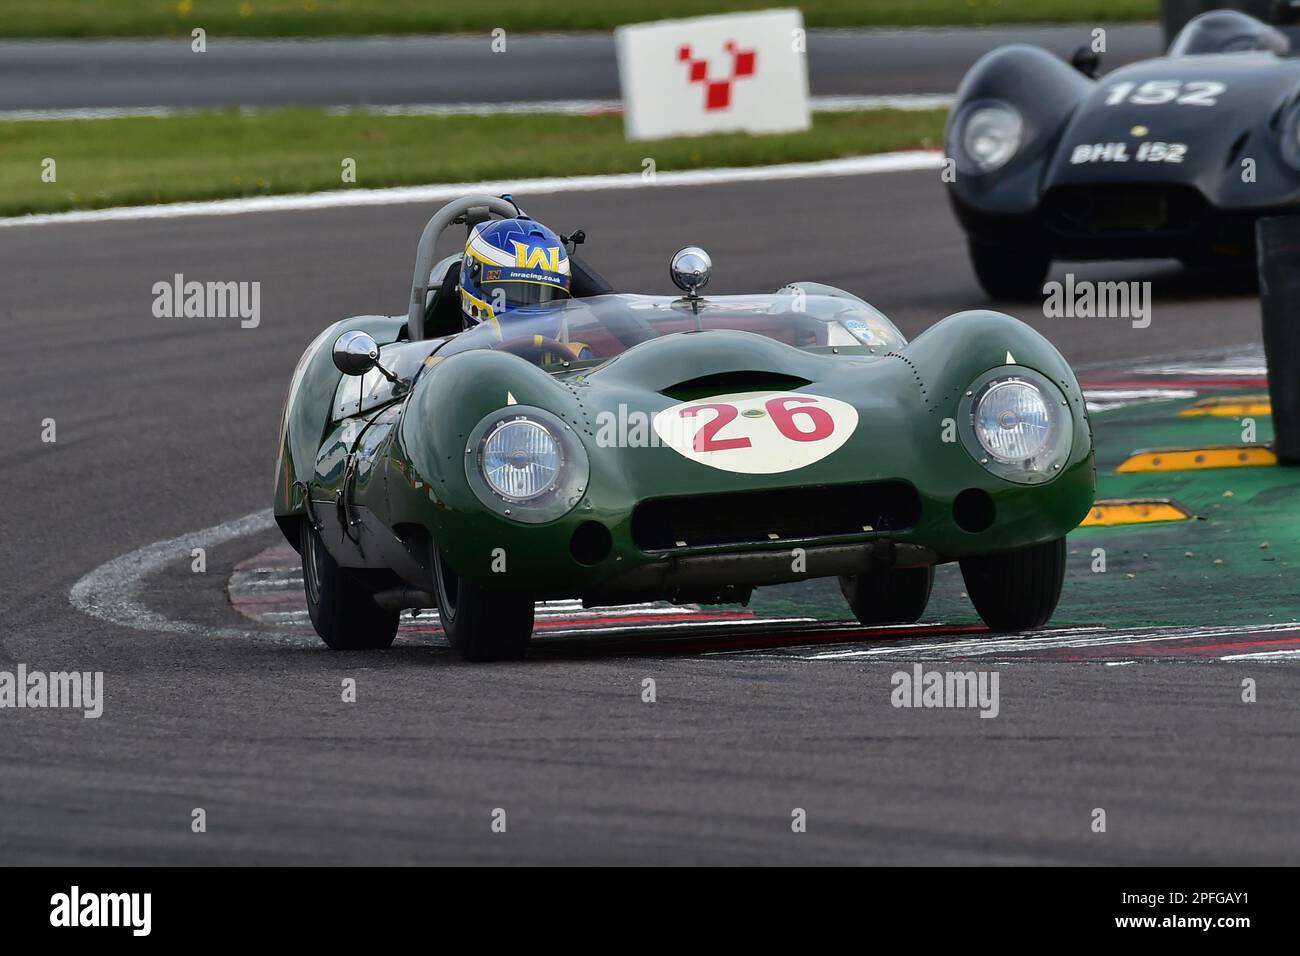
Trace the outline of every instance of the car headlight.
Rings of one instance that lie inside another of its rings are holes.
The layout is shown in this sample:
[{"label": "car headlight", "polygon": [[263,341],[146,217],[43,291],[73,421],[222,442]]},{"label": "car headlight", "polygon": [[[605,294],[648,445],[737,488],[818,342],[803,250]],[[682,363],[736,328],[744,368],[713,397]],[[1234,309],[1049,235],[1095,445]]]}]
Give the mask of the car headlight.
[{"label": "car headlight", "polygon": [[1068,459],[1072,444],[1073,421],[1063,395],[1050,381],[1028,369],[986,376],[969,391],[963,410],[968,449],[984,467],[998,476],[1014,482],[1030,484],[1048,481],[1058,473]]},{"label": "car headlight", "polygon": [[972,109],[965,117],[961,132],[962,151],[979,172],[989,172],[1004,166],[1020,148],[1024,137],[1024,124],[1019,112],[1007,104],[989,104]]},{"label": "car headlight", "polygon": [[511,406],[487,416],[472,431],[466,446],[465,472],[470,485],[481,502],[490,509],[513,520],[529,523],[545,522],[562,516],[578,504],[586,490],[589,468],[586,452],[570,425],[550,412],[529,406]]},{"label": "car headlight", "polygon": [[991,384],[976,402],[973,422],[977,438],[987,452],[1001,462],[1013,463],[1034,460],[1049,443],[1054,430],[1059,428],[1059,417],[1043,398],[1041,392],[1031,384],[1014,379]]},{"label": "car headlight", "polygon": [[507,500],[521,502],[536,498],[552,488],[559,476],[563,461],[558,443],[545,426],[525,417],[498,423],[484,440],[480,465],[485,479],[495,492]]}]

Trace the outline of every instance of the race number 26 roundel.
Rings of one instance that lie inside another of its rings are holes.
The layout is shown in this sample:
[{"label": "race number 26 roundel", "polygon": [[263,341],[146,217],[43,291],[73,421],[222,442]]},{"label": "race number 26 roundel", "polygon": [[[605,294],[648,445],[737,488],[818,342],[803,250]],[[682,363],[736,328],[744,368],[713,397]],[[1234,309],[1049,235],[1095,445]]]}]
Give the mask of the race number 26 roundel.
[{"label": "race number 26 roundel", "polygon": [[840,448],[858,426],[858,413],[851,405],[839,400],[802,392],[750,392],[718,396],[674,405],[658,413],[652,422],[659,440],[687,458],[724,471],[757,474],[770,474],[793,470],[813,464]]}]

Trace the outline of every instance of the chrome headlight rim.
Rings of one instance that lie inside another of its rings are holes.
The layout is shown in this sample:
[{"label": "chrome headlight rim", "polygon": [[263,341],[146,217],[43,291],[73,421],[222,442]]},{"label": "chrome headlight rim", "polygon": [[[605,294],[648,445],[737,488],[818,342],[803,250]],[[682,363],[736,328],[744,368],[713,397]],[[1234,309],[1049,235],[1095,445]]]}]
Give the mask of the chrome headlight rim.
[{"label": "chrome headlight rim", "polygon": [[[464,451],[466,478],[475,495],[486,508],[503,517],[523,523],[544,523],[561,517],[576,507],[586,492],[589,473],[589,460],[585,449],[570,425],[551,412],[533,406],[513,405],[496,411],[483,418],[468,436]],[[484,459],[489,440],[503,428],[516,423],[523,423],[543,430],[555,444],[559,463],[554,476],[545,488],[527,497],[507,496],[485,476]]]},{"label": "chrome headlight rim", "polygon": [[[1020,154],[1028,138],[1027,127],[1023,114],[1013,105],[1003,100],[985,99],[967,104],[956,117],[953,126],[955,140],[951,154],[956,158],[959,171],[968,175],[981,175],[998,171],[1006,166]],[[987,118],[999,114],[1010,122],[1014,135],[1013,145],[1002,155],[997,156],[991,161],[980,159],[969,147],[969,138],[972,122],[978,118]]]},{"label": "chrome headlight rim", "polygon": [[[1019,366],[1004,366],[984,373],[969,386],[959,404],[958,415],[958,430],[964,448],[978,464],[995,476],[1016,484],[1038,485],[1050,482],[1064,470],[1073,450],[1075,423],[1073,413],[1062,390],[1051,380],[1034,370]],[[1049,433],[1041,449],[1030,457],[1010,460],[1001,458],[987,448],[979,436],[976,419],[982,401],[996,389],[1013,385],[1029,386],[1041,396],[1045,413],[1049,422]]]},{"label": "chrome headlight rim", "polygon": [[1290,107],[1283,118],[1280,129],[1280,140],[1279,147],[1284,161],[1294,170],[1300,170],[1300,101]]}]

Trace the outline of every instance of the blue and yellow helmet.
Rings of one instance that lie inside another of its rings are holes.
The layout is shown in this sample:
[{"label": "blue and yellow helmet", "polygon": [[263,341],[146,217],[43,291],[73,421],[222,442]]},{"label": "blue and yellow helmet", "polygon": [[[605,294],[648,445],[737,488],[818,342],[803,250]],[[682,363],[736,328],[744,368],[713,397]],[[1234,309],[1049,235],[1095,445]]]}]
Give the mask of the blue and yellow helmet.
[{"label": "blue and yellow helmet", "polygon": [[524,217],[481,223],[473,227],[466,245],[461,271],[460,288],[463,311],[468,321],[474,324],[499,317],[514,309],[543,305],[569,296],[571,285],[570,263],[564,243],[555,232],[538,222]]}]

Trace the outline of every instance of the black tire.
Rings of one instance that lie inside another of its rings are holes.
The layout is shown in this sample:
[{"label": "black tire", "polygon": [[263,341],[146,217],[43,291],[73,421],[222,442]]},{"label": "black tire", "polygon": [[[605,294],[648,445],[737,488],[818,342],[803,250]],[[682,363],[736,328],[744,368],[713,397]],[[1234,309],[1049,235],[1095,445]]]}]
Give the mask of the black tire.
[{"label": "black tire", "polygon": [[868,625],[915,623],[924,613],[930,596],[934,577],[934,566],[918,568],[898,568],[849,576],[839,576],[840,588],[851,609],[861,624]]},{"label": "black tire", "polygon": [[335,650],[368,650],[389,648],[394,641],[398,627],[398,612],[385,610],[376,604],[371,593],[330,555],[318,533],[304,518],[301,527],[301,550],[305,590],[309,614],[316,631],[327,646]]},{"label": "black tire", "polygon": [[1046,543],[997,554],[960,560],[960,565],[967,592],[981,618],[993,631],[1020,631],[1040,627],[1050,619],[1059,601],[1066,564],[1066,546],[1063,538]]},{"label": "black tire", "polygon": [[1051,263],[1050,255],[1034,249],[986,244],[971,240],[968,244],[971,263],[979,283],[989,297],[996,300],[1024,301],[1040,297]]},{"label": "black tire", "polygon": [[454,573],[437,552],[433,555],[441,624],[449,641],[462,660],[473,662],[515,661],[524,659],[534,625],[534,602],[529,598],[489,591],[468,582]]}]

